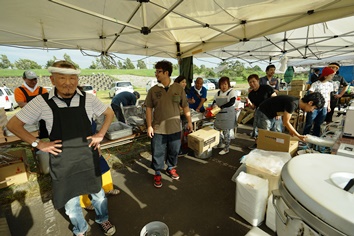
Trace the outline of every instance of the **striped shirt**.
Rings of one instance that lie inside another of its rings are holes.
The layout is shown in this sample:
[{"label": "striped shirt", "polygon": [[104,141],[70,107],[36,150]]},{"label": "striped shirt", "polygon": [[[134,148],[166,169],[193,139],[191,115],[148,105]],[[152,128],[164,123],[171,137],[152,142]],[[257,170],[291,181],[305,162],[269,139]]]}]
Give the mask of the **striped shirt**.
[{"label": "striped shirt", "polygon": [[[33,99],[16,114],[17,118],[26,124],[36,124],[39,120],[43,119],[46,123],[46,127],[50,135],[53,123],[53,113],[51,109],[43,98],[42,96],[38,96]],[[85,108],[88,118],[91,123],[94,116],[98,117],[106,110],[108,106],[104,104],[95,96],[91,94],[86,93],[86,99]],[[53,99],[56,104],[60,108],[68,107],[66,103],[54,95],[55,87],[49,93],[48,99]],[[79,107],[80,96],[84,96],[79,89],[76,89],[76,93],[73,97],[70,103],[70,107]],[[74,120],[77,117],[73,117]]]}]

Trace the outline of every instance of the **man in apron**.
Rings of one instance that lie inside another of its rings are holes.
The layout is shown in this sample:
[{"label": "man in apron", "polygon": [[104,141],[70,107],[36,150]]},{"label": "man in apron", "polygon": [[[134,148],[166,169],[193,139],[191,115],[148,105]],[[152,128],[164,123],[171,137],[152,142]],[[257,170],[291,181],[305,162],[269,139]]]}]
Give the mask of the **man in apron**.
[{"label": "man in apron", "polygon": [[[28,104],[9,121],[7,126],[9,130],[24,141],[30,143],[33,147],[50,154],[50,174],[52,179],[53,203],[56,209],[64,207],[73,225],[73,234],[78,235],[85,235],[89,228],[81,209],[79,196],[86,194],[91,195],[96,214],[95,222],[99,224],[106,235],[114,235],[115,227],[109,222],[108,217],[107,199],[101,185],[101,172],[99,165],[98,147],[112,121],[114,114],[112,110],[105,105],[97,98],[90,94],[82,93],[78,88],[78,75],[81,71],[76,69],[74,65],[66,61],[57,61],[48,69],[51,74],[50,78],[54,87],[49,94],[40,95],[31,100]],[[24,124],[33,124],[41,119],[45,120],[50,141],[39,140],[23,128]],[[99,116],[103,114],[106,118],[100,130],[96,134],[92,134],[91,121],[94,115]]]}]

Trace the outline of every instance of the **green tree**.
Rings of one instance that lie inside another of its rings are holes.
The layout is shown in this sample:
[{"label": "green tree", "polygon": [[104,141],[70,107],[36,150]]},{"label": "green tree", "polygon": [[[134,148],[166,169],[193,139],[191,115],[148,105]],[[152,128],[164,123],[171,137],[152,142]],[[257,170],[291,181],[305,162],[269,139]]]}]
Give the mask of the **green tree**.
[{"label": "green tree", "polygon": [[45,68],[51,67],[57,59],[54,55],[53,58],[53,59],[48,60],[46,63]]},{"label": "green tree", "polygon": [[255,71],[262,71],[262,69],[257,65],[255,65],[255,66],[251,68]]},{"label": "green tree", "polygon": [[131,60],[129,59],[131,58],[126,58],[126,59],[124,63],[125,69],[135,69],[135,67]]},{"label": "green tree", "polygon": [[116,63],[112,57],[108,56],[101,56],[100,60],[101,66],[104,69],[117,69],[117,67]]},{"label": "green tree", "polygon": [[207,78],[211,78],[216,77],[216,73],[210,68],[205,68],[203,71],[204,76]]},{"label": "green tree", "polygon": [[13,66],[12,64],[6,55],[2,54],[1,53],[0,63],[0,67],[1,69],[5,69],[12,68]]},{"label": "green tree", "polygon": [[71,57],[67,54],[66,53],[63,55],[64,59],[65,60],[73,64],[76,68],[80,68],[78,64],[72,61]]},{"label": "green tree", "polygon": [[27,59],[19,59],[17,62],[16,60],[14,64],[16,68],[22,70],[37,69],[41,69],[42,67],[38,64],[37,63],[37,62]]},{"label": "green tree", "polygon": [[201,70],[197,65],[193,64],[193,73],[196,74],[200,75],[202,71]]},{"label": "green tree", "polygon": [[118,68],[121,69],[125,69],[123,64],[119,59],[117,63],[118,64]]},{"label": "green tree", "polygon": [[96,60],[91,62],[91,66],[90,64],[89,69],[99,69],[100,62],[99,61],[97,57]]},{"label": "green tree", "polygon": [[147,69],[147,67],[144,61],[142,60],[138,60],[137,65],[138,68],[141,69]]}]

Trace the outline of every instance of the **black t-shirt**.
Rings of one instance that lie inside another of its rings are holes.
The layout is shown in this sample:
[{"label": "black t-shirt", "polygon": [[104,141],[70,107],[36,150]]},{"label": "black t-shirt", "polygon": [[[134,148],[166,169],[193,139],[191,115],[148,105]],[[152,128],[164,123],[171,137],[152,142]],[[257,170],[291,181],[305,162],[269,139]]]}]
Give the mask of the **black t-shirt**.
[{"label": "black t-shirt", "polygon": [[252,90],[248,95],[249,100],[257,107],[265,100],[271,97],[271,96],[274,92],[274,90],[271,86],[267,85],[260,85],[259,89],[256,91]]},{"label": "black t-shirt", "polygon": [[259,109],[262,112],[269,118],[271,119],[279,115],[278,112],[285,112],[285,111],[291,114],[292,113],[299,108],[299,98],[294,97],[292,96],[284,95],[280,95],[278,96],[272,97],[266,100],[260,104]]}]

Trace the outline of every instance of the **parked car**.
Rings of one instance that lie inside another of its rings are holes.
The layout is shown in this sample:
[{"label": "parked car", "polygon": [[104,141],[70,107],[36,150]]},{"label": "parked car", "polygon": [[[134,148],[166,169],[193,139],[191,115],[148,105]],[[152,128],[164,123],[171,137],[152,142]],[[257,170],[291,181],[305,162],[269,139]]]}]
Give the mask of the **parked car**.
[{"label": "parked car", "polygon": [[147,82],[146,87],[146,92],[148,92],[150,88],[154,86],[158,83],[156,78],[154,79],[152,79]]},{"label": "parked car", "polygon": [[209,81],[215,85],[215,89],[218,89],[219,87],[219,83],[218,85],[219,81],[219,78],[208,78]]},{"label": "parked car", "polygon": [[90,85],[84,85],[80,87],[83,89],[81,90],[87,93],[90,93],[94,95],[95,97],[96,95],[96,90]]},{"label": "parked car", "polygon": [[10,110],[11,111],[15,109],[18,105],[14,97],[14,93],[13,92],[10,88],[6,87],[0,87],[0,107],[2,107],[6,110]]},{"label": "parked car", "polygon": [[[213,83],[207,79],[203,79],[203,87],[204,87],[208,90],[215,90],[216,88],[214,84],[215,83]],[[192,86],[194,86],[195,82],[195,80],[194,80],[191,85]]]},{"label": "parked car", "polygon": [[112,98],[116,95],[120,93],[120,92],[127,91],[132,93],[134,92],[133,85],[128,81],[115,81],[111,86],[109,93],[109,97]]}]

